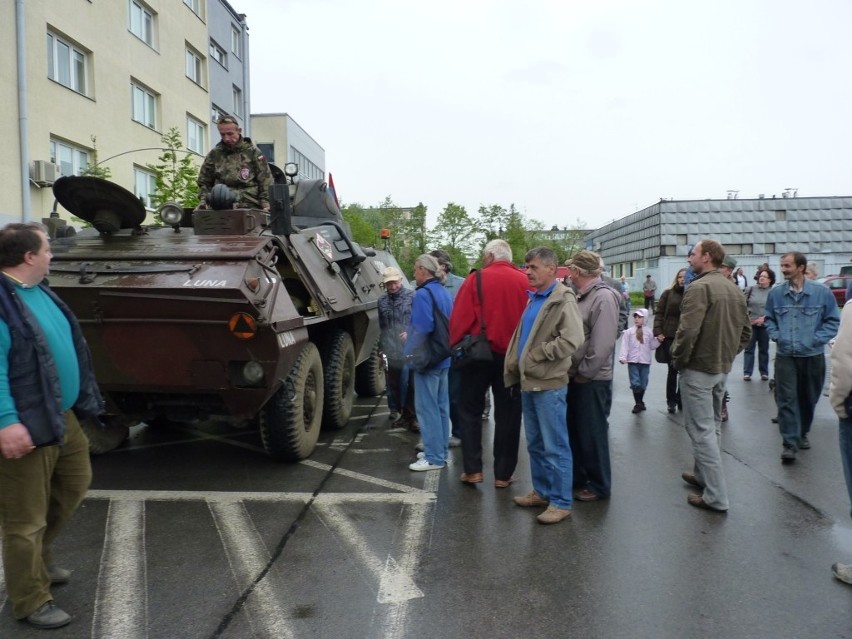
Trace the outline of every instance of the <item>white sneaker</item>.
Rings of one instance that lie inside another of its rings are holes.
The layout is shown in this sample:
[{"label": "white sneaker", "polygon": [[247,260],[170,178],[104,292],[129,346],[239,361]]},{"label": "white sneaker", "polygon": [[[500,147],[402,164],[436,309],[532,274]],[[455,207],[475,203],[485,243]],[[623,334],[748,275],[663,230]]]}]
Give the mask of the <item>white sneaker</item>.
[{"label": "white sneaker", "polygon": [[846,584],[852,585],[852,565],[836,563],[830,567],[835,578]]},{"label": "white sneaker", "polygon": [[436,470],[444,468],[444,464],[439,465],[431,464],[425,457],[418,459],[413,463],[409,465],[409,469],[413,471],[421,471]]},{"label": "white sneaker", "polygon": [[425,457],[425,452],[418,452],[416,456],[416,459],[424,459]]}]

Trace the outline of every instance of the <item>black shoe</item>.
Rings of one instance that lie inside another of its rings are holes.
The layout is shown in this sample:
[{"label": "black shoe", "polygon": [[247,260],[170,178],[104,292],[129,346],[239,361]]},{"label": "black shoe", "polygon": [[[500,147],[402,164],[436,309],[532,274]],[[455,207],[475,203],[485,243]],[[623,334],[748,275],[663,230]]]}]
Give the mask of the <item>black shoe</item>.
[{"label": "black shoe", "polygon": [[785,446],[783,449],[781,456],[782,463],[790,463],[795,462],[796,458],[796,450],[792,448]]},{"label": "black shoe", "polygon": [[802,449],[806,450],[811,448],[811,445],[807,436],[808,435],[803,435],[800,439],[799,448]]},{"label": "black shoe", "polygon": [[58,585],[67,584],[70,580],[71,574],[72,574],[70,570],[56,566],[48,566],[47,569],[52,585]]},{"label": "black shoe", "polygon": [[677,411],[676,406],[677,405],[669,403],[671,404],[668,404],[668,413],[673,414]]},{"label": "black shoe", "polygon": [[777,415],[776,417],[771,418],[771,422],[776,424],[780,423],[779,422]]},{"label": "black shoe", "polygon": [[58,628],[67,625],[73,618],[60,608],[52,601],[48,601],[37,610],[26,618],[26,622],[35,627],[41,629],[47,629]]},{"label": "black shoe", "polygon": [[632,410],[633,415],[634,414],[637,414],[641,412],[643,410],[642,409],[639,403],[635,404]]}]

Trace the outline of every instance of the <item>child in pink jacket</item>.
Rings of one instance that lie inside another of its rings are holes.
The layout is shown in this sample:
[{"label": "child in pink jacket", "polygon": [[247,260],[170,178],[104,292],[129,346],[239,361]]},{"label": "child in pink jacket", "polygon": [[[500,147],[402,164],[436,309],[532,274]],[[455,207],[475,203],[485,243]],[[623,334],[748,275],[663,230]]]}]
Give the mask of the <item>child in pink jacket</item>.
[{"label": "child in pink jacket", "polygon": [[633,393],[635,404],[631,412],[636,414],[647,409],[643,400],[648,383],[653,350],[659,346],[660,342],[654,338],[652,329],[644,325],[649,314],[647,309],[640,308],[633,311],[634,326],[623,333],[619,358],[621,364],[627,363],[631,389]]}]

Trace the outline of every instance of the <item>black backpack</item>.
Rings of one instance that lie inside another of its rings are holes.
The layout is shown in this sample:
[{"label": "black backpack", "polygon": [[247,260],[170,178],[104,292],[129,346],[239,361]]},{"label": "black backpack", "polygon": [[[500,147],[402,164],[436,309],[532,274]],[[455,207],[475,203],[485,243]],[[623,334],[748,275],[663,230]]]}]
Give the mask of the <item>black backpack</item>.
[{"label": "black backpack", "polygon": [[437,306],[434,294],[424,285],[417,288],[427,291],[432,299],[432,306],[434,322],[434,328],[417,352],[409,356],[409,363],[415,371],[422,372],[433,368],[449,357],[451,353],[449,342],[449,323],[447,317]]}]

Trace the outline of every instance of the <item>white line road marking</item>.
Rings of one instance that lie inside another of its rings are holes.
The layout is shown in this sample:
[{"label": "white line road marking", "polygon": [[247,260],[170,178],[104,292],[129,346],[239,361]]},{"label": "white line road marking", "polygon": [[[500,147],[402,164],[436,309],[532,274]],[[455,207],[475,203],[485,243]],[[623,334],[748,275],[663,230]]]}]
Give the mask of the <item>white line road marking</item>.
[{"label": "white line road marking", "polygon": [[[212,514],[230,565],[236,584],[241,593],[250,585],[269,563],[270,555],[243,504],[208,501],[208,506]],[[289,638],[297,636],[287,622],[287,613],[280,603],[285,598],[276,586],[273,573],[260,580],[246,602],[245,609],[251,625],[259,636],[271,639]]]},{"label": "white line road marking", "polygon": [[[306,503],[313,497],[313,493],[253,492],[180,491],[93,490],[89,490],[87,499],[103,500],[140,501],[204,501],[222,503],[237,503],[247,501],[274,502],[291,501]],[[417,504],[422,503],[430,503],[436,500],[435,494],[417,490],[416,492],[400,493],[325,493],[317,495],[315,503],[336,504],[353,502],[364,503],[368,502],[403,503]]]},{"label": "white line road marking", "polygon": [[92,638],[111,639],[117,637],[124,639],[144,639],[147,635],[147,583],[145,549],[145,503],[135,501],[110,501],[107,517],[104,545],[101,560],[92,626]]},{"label": "white line road marking", "polygon": [[[348,477],[357,479],[393,490],[404,492],[424,492],[420,489],[406,485],[381,479],[364,474],[339,468],[335,468],[333,473]],[[332,466],[308,459],[300,462],[300,464],[310,466],[322,470],[329,471]]]},{"label": "white line road marking", "polygon": [[2,552],[0,552],[0,614],[5,607],[7,600],[5,588],[4,571]]}]

